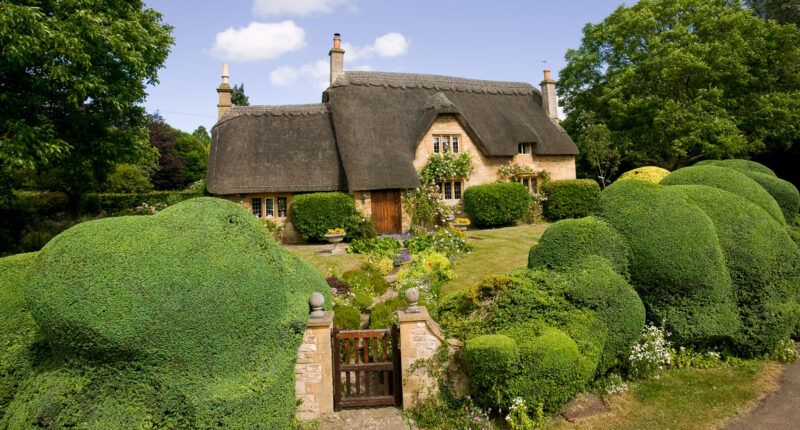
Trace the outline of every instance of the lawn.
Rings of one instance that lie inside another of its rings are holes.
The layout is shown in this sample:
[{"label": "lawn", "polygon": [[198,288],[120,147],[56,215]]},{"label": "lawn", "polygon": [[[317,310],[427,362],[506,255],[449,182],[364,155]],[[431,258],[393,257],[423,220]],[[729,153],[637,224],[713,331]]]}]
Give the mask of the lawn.
[{"label": "lawn", "polygon": [[349,254],[345,253],[341,254],[331,255],[320,254],[321,251],[326,251],[330,249],[332,245],[304,245],[302,246],[284,246],[291,252],[308,262],[320,271],[323,275],[327,274],[329,268],[334,270],[340,275],[345,272],[351,270],[358,269],[364,260],[365,256],[358,254]]},{"label": "lawn", "polygon": [[564,421],[546,426],[553,430],[576,429],[598,430],[611,429],[619,430],[632,429],[702,429],[717,428],[727,420],[738,415],[753,410],[760,396],[777,388],[777,379],[784,367],[779,363],[754,360],[735,365],[713,369],[673,369],[662,372],[660,378],[638,382],[626,393],[611,396],[606,400],[613,412],[595,416],[574,425]]},{"label": "lawn", "polygon": [[537,243],[542,234],[550,225],[545,223],[502,228],[468,231],[468,239],[474,246],[473,252],[462,259],[456,267],[456,279],[444,285],[444,294],[470,287],[486,276],[495,273],[500,273],[527,266],[528,253],[531,247]]}]

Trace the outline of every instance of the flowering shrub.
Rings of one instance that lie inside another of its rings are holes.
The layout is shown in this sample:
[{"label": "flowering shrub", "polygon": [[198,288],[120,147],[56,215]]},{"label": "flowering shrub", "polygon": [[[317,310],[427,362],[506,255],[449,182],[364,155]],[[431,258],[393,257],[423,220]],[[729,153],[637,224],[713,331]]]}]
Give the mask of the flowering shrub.
[{"label": "flowering shrub", "polygon": [[629,375],[633,378],[643,378],[658,377],[658,372],[671,364],[670,342],[665,339],[669,336],[662,328],[648,324],[645,327],[642,335],[632,349],[629,357],[628,370]]},{"label": "flowering shrub", "polygon": [[629,384],[623,380],[619,374],[615,373],[610,373],[605,379],[604,390],[606,394],[611,395],[615,394],[622,393],[628,390]]},{"label": "flowering shrub", "polygon": [[459,178],[467,179],[474,169],[471,155],[468,153],[454,154],[449,148],[445,148],[442,153],[435,153],[430,156],[426,164],[420,172],[420,178],[426,181],[432,180],[439,182],[450,179]]},{"label": "flowering shrub", "polygon": [[797,346],[796,342],[792,340],[782,340],[778,345],[772,353],[768,354],[768,358],[774,360],[778,361],[782,363],[790,363],[796,361],[800,356],[796,350]]},{"label": "flowering shrub", "polygon": [[436,304],[444,283],[455,278],[455,274],[449,259],[445,255],[428,250],[418,254],[416,259],[398,272],[398,294],[402,297],[405,291],[410,288],[418,288],[420,295],[420,304],[424,305],[431,304]]},{"label": "flowering shrub", "polygon": [[718,367],[722,364],[721,355],[719,352],[714,351],[698,352],[681,346],[679,349],[671,349],[671,366],[677,368],[701,368],[701,369]]},{"label": "flowering shrub", "polygon": [[543,193],[533,192],[531,196],[528,213],[525,215],[524,220],[527,223],[533,223],[543,219],[543,204],[548,200],[547,196]]},{"label": "flowering shrub", "polygon": [[464,414],[462,417],[459,428],[474,430],[489,430],[493,428],[489,416],[491,412],[491,407],[488,411],[484,411],[472,403],[471,397],[468,396],[463,410]]},{"label": "flowering shrub", "polygon": [[405,211],[411,216],[413,225],[424,225],[436,222],[445,222],[452,217],[452,209],[444,203],[438,189],[437,182],[431,178],[427,180],[423,179],[419,187],[414,190],[407,190],[402,198]]},{"label": "flowering shrub", "polygon": [[335,310],[338,307],[346,307],[351,306],[351,299],[355,298],[355,294],[350,291],[350,286],[347,282],[340,279],[334,275],[331,275],[325,278],[330,287],[333,295],[333,306]]},{"label": "flowering shrub", "polygon": [[536,170],[529,166],[516,163],[509,161],[508,163],[503,165],[499,168],[499,172],[502,177],[508,181],[512,182],[516,182],[523,176],[537,175],[545,182],[550,179],[549,173],[545,170],[536,171]]},{"label": "flowering shrub", "polygon": [[436,252],[443,254],[452,259],[460,258],[463,254],[471,252],[473,248],[471,244],[467,241],[465,233],[459,229],[454,227],[443,227],[433,234],[428,234],[422,233],[415,237],[404,240],[404,246],[409,249],[412,253],[418,253],[430,249]]},{"label": "flowering shrub", "polygon": [[544,414],[542,405],[540,403],[534,413],[534,418],[532,419],[526,403],[521,397],[516,397],[509,408],[509,412],[505,419],[511,428],[513,430],[533,430],[539,428],[543,428],[544,424]]},{"label": "flowering shrub", "polygon": [[392,272],[394,268],[393,259],[389,257],[385,256],[371,256],[364,264],[362,268],[368,272],[377,272],[381,275],[387,275]]},{"label": "flowering shrub", "polygon": [[400,266],[411,261],[412,260],[411,255],[410,255],[408,250],[404,250],[403,253],[396,255],[393,259],[393,265],[396,266]]}]

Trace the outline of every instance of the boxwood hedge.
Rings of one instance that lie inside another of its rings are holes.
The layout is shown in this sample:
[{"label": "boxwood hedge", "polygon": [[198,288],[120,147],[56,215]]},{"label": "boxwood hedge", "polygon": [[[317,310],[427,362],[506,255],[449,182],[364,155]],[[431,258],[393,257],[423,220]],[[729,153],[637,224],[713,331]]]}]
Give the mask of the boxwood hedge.
[{"label": "boxwood hedge", "polygon": [[660,322],[666,319],[666,326],[678,344],[699,345],[715,344],[721,339],[730,339],[740,326],[735,304],[732,298],[732,284],[712,220],[702,210],[686,202],[678,191],[643,181],[619,181],[606,188],[601,194],[599,208],[601,216],[625,238],[631,250],[630,274],[632,283],[647,308],[649,320]]},{"label": "boxwood hedge", "polygon": [[108,218],[79,224],[54,238],[33,260],[24,298],[51,352],[35,356],[47,360],[18,389],[2,418],[11,428],[27,422],[46,422],[50,428],[78,427],[97,428],[156,427],[181,428],[287,428],[293,419],[296,402],[294,392],[294,365],[308,315],[308,296],[314,291],[322,292],[330,309],[330,290],[317,270],[280,247],[248,211],[229,201],[199,197],[175,205],[153,216]]},{"label": "boxwood hedge", "polygon": [[290,215],[294,228],[304,236],[317,241],[323,241],[328,229],[343,228],[349,232],[356,226],[361,219],[355,207],[355,201],[349,194],[338,192],[327,192],[321,193],[302,194],[294,196],[292,200]]},{"label": "boxwood hedge", "polygon": [[800,253],[784,227],[778,223],[759,207],[746,199],[731,193],[707,186],[693,185],[672,187],[681,192],[689,202],[703,210],[714,223],[734,286],[734,293],[743,327],[734,337],[737,349],[744,354],[762,354],[771,351],[783,340],[788,339],[798,321],[798,296],[800,292],[798,285],[798,276]]},{"label": "boxwood hedge", "polygon": [[770,169],[762,164],[753,161],[741,159],[728,159],[724,160],[704,160],[694,164],[697,166],[714,166],[730,168],[743,172],[755,172],[765,174],[772,176],[776,176],[776,174]]},{"label": "boxwood hedge", "polygon": [[733,169],[711,165],[697,165],[679,169],[673,172],[661,181],[661,185],[706,185],[718,188],[741,196],[756,204],[769,213],[774,219],[782,224],[786,224],[781,208],[775,200],[763,187],[743,173]]},{"label": "boxwood hedge", "polygon": [[657,184],[670,173],[669,170],[655,166],[646,166],[627,171],[618,177],[617,181],[635,179],[644,180],[652,183]]},{"label": "boxwood hedge", "polygon": [[596,181],[588,179],[575,179],[573,180],[559,180],[547,182],[542,186],[542,191],[545,195],[547,199],[543,202],[543,215],[549,220],[558,220],[568,218],[578,218],[588,216],[596,210],[598,196],[600,192],[600,188]]},{"label": "boxwood hedge", "polygon": [[487,227],[510,225],[524,216],[528,212],[531,198],[527,189],[520,183],[514,182],[510,183],[497,183],[471,186],[464,191],[463,198],[465,210],[474,224]]},{"label": "boxwood hedge", "polygon": [[743,173],[761,185],[777,202],[782,212],[787,223],[793,221],[798,214],[798,210],[800,210],[800,193],[794,185],[789,182],[768,174],[750,171],[744,171]]},{"label": "boxwood hedge", "polygon": [[530,249],[528,263],[529,268],[544,266],[551,268],[568,267],[582,261],[589,255],[597,255],[607,258],[617,272],[624,275],[628,273],[629,256],[630,252],[624,238],[603,220],[597,217],[590,216],[586,218],[561,220],[551,225],[543,234],[536,245]]}]

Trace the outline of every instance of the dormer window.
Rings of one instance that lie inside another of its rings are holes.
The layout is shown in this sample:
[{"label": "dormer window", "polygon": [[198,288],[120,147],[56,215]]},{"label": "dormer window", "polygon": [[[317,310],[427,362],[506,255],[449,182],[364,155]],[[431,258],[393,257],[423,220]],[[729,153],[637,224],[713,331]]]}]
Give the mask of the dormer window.
[{"label": "dormer window", "polygon": [[451,151],[454,153],[459,153],[460,149],[460,136],[456,135],[434,135],[433,138],[433,153],[441,153],[447,151]]},{"label": "dormer window", "polygon": [[532,144],[530,143],[519,143],[518,146],[518,154],[531,154],[532,152]]}]

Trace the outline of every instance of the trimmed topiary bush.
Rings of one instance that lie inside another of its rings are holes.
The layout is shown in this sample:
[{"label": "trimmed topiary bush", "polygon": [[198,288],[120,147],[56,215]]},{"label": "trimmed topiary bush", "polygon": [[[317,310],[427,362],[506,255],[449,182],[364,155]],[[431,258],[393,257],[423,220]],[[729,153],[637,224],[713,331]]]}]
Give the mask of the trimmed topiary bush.
[{"label": "trimmed topiary bush", "polygon": [[760,163],[748,160],[740,159],[727,159],[725,160],[704,160],[694,164],[697,166],[714,166],[730,168],[743,172],[755,172],[765,174],[772,176],[776,176],[772,170]]},{"label": "trimmed topiary bush", "polygon": [[147,426],[181,428],[289,428],[295,413],[294,366],[308,316],[308,296],[315,291],[322,292],[330,309],[330,288],[315,269],[276,244],[272,237],[248,211],[233,202],[208,197],[184,201],[152,216],[107,218],[79,224],[49,241],[32,263],[25,293],[26,302],[50,351],[30,356],[41,361],[10,402],[2,419],[12,429],[29,422],[44,422],[51,428],[79,427],[118,428]]},{"label": "trimmed topiary bush", "polygon": [[573,180],[560,180],[547,182],[542,185],[542,192],[546,195],[547,199],[543,202],[543,215],[549,220],[558,220],[568,218],[578,218],[587,216],[593,213],[596,209],[600,188],[596,181],[585,179],[575,179]]},{"label": "trimmed topiary bush", "polygon": [[465,341],[463,354],[468,374],[473,384],[482,390],[486,390],[484,394],[488,399],[506,398],[510,396],[503,382],[508,378],[515,374],[519,367],[520,352],[516,340],[504,335],[481,335]]},{"label": "trimmed topiary bush", "polygon": [[362,220],[355,207],[355,201],[349,194],[338,192],[326,192],[297,195],[293,197],[290,212],[291,221],[295,229],[305,237],[318,241],[323,241],[328,229],[343,228],[347,231],[350,226],[355,224],[354,220]]},{"label": "trimmed topiary bush", "polygon": [[81,199],[80,206],[81,213],[95,215],[103,212],[111,214],[133,209],[145,203],[151,206],[164,205],[172,205],[182,201],[202,196],[202,192],[190,191],[154,191],[143,193],[88,193],[83,195]]},{"label": "trimmed topiary bush", "polygon": [[795,186],[791,183],[771,175],[750,171],[741,172],[754,180],[766,190],[776,201],[780,207],[786,221],[788,223],[795,219],[800,209],[800,193]]},{"label": "trimmed topiary bush", "polygon": [[525,215],[528,211],[531,197],[527,189],[521,183],[509,182],[478,185],[467,188],[463,195],[464,206],[473,224],[489,227],[511,225]]},{"label": "trimmed topiary bush", "polygon": [[763,187],[743,173],[733,169],[708,165],[681,168],[673,172],[661,181],[661,185],[707,185],[737,194],[749,200],[762,208],[781,224],[786,224],[781,209],[775,200]]},{"label": "trimmed topiary bush", "polygon": [[711,187],[699,185],[671,187],[681,192],[688,201],[703,210],[714,224],[734,286],[734,295],[742,322],[742,328],[734,335],[735,345],[740,352],[747,355],[759,355],[774,350],[781,341],[788,339],[798,322],[798,297],[800,290],[798,283],[800,252],[784,228],[758,206],[743,197]]},{"label": "trimmed topiary bush", "polygon": [[732,284],[713,223],[705,213],[695,206],[688,204],[677,190],[643,181],[619,181],[606,188],[601,194],[599,208],[602,217],[624,237],[631,251],[630,268],[631,282],[647,308],[649,320],[660,322],[666,319],[666,329],[672,333],[672,340],[681,345],[717,345],[720,340],[729,339],[740,329],[736,306],[732,298]]},{"label": "trimmed topiary bush", "polygon": [[583,261],[588,255],[598,255],[604,257],[610,261],[615,271],[627,276],[630,252],[624,238],[603,220],[596,217],[584,217],[586,218],[561,220],[550,226],[543,234],[536,245],[530,249],[528,264],[529,269],[544,266],[551,268],[568,267]]},{"label": "trimmed topiary bush", "polygon": [[646,166],[627,171],[618,177],[616,181],[620,181],[632,179],[638,179],[657,184],[665,177],[669,175],[670,171],[661,167],[653,166]]}]

